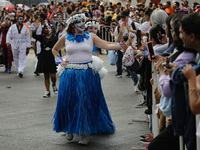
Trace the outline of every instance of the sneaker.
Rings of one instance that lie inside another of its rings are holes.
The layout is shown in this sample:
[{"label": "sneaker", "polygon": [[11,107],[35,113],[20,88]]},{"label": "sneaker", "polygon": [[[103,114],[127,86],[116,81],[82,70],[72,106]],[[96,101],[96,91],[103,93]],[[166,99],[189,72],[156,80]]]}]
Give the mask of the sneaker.
[{"label": "sneaker", "polygon": [[78,143],[78,144],[83,145],[88,145],[89,144],[89,140],[87,136],[82,136],[82,138]]},{"label": "sneaker", "polygon": [[140,91],[136,85],[135,87],[135,93],[138,94],[140,93]]},{"label": "sneaker", "polygon": [[141,139],[146,139],[146,135],[142,135],[139,137],[141,141]]},{"label": "sneaker", "polygon": [[74,138],[73,134],[68,134],[66,135],[67,139],[68,140],[70,141],[73,140],[73,136]]},{"label": "sneaker", "polygon": [[146,102],[147,101],[144,100],[140,101],[140,102],[136,107],[136,108],[140,108],[146,106],[147,106]]},{"label": "sneaker", "polygon": [[144,113],[148,115],[152,114],[152,110],[148,109],[146,109]]},{"label": "sneaker", "polygon": [[8,69],[7,71],[10,75],[11,73],[11,69]]},{"label": "sneaker", "polygon": [[116,74],[115,76],[118,78],[122,78],[122,75]]},{"label": "sneaker", "polygon": [[57,86],[55,84],[53,87],[52,85],[53,91],[56,95],[58,92]]},{"label": "sneaker", "polygon": [[146,138],[144,139],[140,139],[140,142],[143,144],[150,144],[150,142],[153,141]]},{"label": "sneaker", "polygon": [[46,91],[44,95],[43,94],[43,98],[47,98],[50,97],[50,91]]},{"label": "sneaker", "polygon": [[21,78],[23,78],[23,74],[20,72],[19,71],[18,76]]}]

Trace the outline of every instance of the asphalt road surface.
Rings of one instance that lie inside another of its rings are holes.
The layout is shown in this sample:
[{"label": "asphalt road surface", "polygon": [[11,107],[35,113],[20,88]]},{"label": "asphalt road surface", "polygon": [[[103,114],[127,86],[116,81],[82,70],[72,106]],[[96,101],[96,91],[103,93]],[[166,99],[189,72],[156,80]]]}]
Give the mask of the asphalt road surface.
[{"label": "asphalt road surface", "polygon": [[[57,100],[57,95],[55,95],[51,88],[51,97],[45,99],[42,97],[45,91],[44,80],[43,74],[36,76],[34,74],[35,56],[32,50],[27,57],[27,63],[23,79],[19,78],[13,65],[11,74],[4,73],[4,67],[0,67],[0,150],[121,150],[144,149],[146,145],[142,145],[139,141],[139,136],[149,132],[148,124],[146,121],[147,117],[144,113],[145,108],[135,108],[135,107],[143,97],[139,94],[134,93],[133,83],[131,78],[125,76],[125,71],[122,78],[116,78],[115,75],[116,66],[110,66],[108,62],[107,55],[99,55],[103,59],[105,65],[108,70],[108,74],[102,81],[102,86],[106,100],[109,109],[114,123],[116,127],[116,132],[109,135],[97,136],[90,136],[90,144],[87,146],[78,145],[79,136],[75,136],[73,141],[67,141],[65,134],[52,132],[52,123],[51,123],[55,109]],[[59,83],[59,77],[57,77],[57,86]]]}]

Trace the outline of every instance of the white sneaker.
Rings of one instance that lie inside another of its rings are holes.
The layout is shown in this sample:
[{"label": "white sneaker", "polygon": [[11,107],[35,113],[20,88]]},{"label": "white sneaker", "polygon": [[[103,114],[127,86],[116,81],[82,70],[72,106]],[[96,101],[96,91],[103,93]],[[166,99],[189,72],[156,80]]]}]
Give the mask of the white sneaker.
[{"label": "white sneaker", "polygon": [[58,92],[57,86],[55,85],[53,86],[52,86],[54,93],[57,94]]},{"label": "white sneaker", "polygon": [[135,93],[138,94],[140,93],[140,91],[136,85],[135,87]]},{"label": "white sneaker", "polygon": [[50,91],[45,91],[45,95],[44,93],[43,98],[47,98],[50,97]]},{"label": "white sneaker", "polygon": [[90,141],[88,138],[88,136],[82,136],[82,138],[78,143],[78,144],[83,145],[88,145]]},{"label": "white sneaker", "polygon": [[73,136],[74,138],[73,134],[68,134],[66,135],[67,139],[68,140],[70,141],[73,140]]}]

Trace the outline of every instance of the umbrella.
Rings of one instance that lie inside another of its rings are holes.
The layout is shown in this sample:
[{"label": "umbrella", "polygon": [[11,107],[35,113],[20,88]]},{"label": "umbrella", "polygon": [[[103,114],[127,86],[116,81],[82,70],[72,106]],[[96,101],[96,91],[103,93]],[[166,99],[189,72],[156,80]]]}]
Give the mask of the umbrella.
[{"label": "umbrella", "polygon": [[31,8],[27,6],[28,5],[20,4],[15,4],[22,9],[23,9],[22,5],[23,6],[24,5],[24,10],[29,10]]},{"label": "umbrella", "polygon": [[1,10],[4,6],[13,5],[11,2],[3,0],[1,0],[0,3],[0,8]]},{"label": "umbrella", "polygon": [[36,6],[46,6],[50,3],[40,3]]},{"label": "umbrella", "polygon": [[7,11],[7,8],[9,12],[13,12],[11,11],[16,7],[13,5],[9,5],[2,7],[5,8]]}]

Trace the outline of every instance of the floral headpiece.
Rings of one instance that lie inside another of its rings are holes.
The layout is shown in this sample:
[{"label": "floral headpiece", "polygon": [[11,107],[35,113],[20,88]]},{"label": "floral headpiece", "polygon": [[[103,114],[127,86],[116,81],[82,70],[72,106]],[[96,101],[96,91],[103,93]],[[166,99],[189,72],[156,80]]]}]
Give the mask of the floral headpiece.
[{"label": "floral headpiece", "polygon": [[74,15],[67,20],[67,25],[71,24],[75,22],[80,21],[83,19],[86,20],[86,16],[83,14],[77,14],[75,15]]},{"label": "floral headpiece", "polygon": [[92,21],[87,21],[85,25],[85,28],[89,28],[87,27],[92,26],[99,28],[97,29],[100,30],[100,26],[98,22],[94,20],[90,20]]}]

